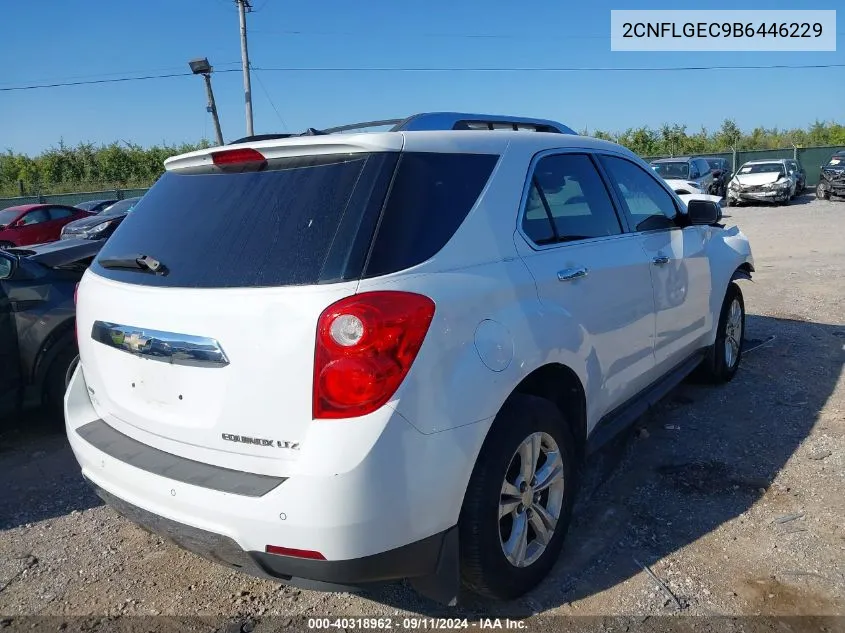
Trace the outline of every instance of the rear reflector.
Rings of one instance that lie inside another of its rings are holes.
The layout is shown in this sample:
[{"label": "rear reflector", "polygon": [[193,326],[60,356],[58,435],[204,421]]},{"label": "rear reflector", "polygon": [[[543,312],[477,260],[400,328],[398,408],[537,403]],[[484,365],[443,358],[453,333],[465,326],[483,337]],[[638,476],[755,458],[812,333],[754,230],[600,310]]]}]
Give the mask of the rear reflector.
[{"label": "rear reflector", "polygon": [[259,169],[266,164],[266,159],[261,153],[254,149],[250,148],[241,148],[214,152],[211,154],[213,162],[216,166],[223,168],[238,166],[236,167]]},{"label": "rear reflector", "polygon": [[317,560],[326,560],[324,556],[320,553],[315,551],[297,549],[271,545],[266,545],[265,549],[266,553],[299,558]]}]

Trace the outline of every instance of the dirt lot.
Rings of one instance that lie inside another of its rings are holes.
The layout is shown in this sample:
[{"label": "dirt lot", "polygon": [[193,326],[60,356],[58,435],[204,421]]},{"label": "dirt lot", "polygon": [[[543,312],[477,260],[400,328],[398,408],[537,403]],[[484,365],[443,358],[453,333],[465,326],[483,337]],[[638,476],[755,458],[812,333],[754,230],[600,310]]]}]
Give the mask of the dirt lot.
[{"label": "dirt lot", "polygon": [[[786,208],[729,208],[727,224],[737,223],[751,239],[758,268],[753,281],[743,283],[748,312],[747,335],[749,351],[734,382],[719,388],[684,383],[627,435],[592,460],[565,550],[552,576],[528,597],[508,606],[485,604],[468,596],[459,613],[658,616],[668,614],[715,615],[845,615],[845,381],[842,376],[845,333],[845,202],[816,202],[807,194]],[[260,632],[269,614],[289,617],[364,614],[445,613],[401,585],[361,596],[302,591],[243,576],[198,558],[145,533],[100,504],[79,477],[76,464],[55,421],[30,414],[0,425],[0,466],[6,481],[0,492],[0,612],[8,625],[24,615],[89,616],[93,618],[135,614],[180,616],[181,627],[200,624],[199,616],[220,616],[240,622],[249,617]]]}]

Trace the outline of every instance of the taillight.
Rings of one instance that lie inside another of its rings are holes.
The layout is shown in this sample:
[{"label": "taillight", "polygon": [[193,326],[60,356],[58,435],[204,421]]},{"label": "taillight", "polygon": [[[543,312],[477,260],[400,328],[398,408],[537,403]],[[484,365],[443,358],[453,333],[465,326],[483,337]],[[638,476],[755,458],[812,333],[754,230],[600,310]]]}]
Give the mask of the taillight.
[{"label": "taillight", "polygon": [[250,148],[241,148],[239,149],[224,150],[211,153],[212,160],[214,165],[226,171],[256,171],[262,169],[266,166],[266,159],[261,153],[254,149]]},{"label": "taillight", "polygon": [[326,560],[322,553],[315,551],[298,549],[272,545],[266,545],[265,549],[266,553],[285,556],[315,560]]},{"label": "taillight", "polygon": [[407,374],[422,345],[435,311],[435,303],[429,298],[418,294],[396,291],[375,291],[344,298],[325,309],[318,320],[315,355],[312,410],[314,419],[336,419],[362,416],[378,409],[392,397]]}]

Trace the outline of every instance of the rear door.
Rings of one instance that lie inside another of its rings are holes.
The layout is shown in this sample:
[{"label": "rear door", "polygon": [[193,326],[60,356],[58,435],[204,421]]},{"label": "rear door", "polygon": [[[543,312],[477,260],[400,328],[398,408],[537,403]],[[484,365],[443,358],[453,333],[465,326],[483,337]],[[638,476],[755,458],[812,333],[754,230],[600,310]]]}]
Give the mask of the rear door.
[{"label": "rear door", "polygon": [[11,302],[7,293],[6,282],[13,273],[15,266],[14,258],[0,251],[0,415],[4,415],[16,404],[20,385],[20,363],[18,355],[17,335]]},{"label": "rear door", "polygon": [[587,359],[591,414],[590,419],[598,419],[646,387],[653,368],[654,305],[649,267],[637,236],[625,233],[606,186],[591,155],[586,153],[556,151],[540,155],[534,163],[520,222],[517,248],[536,281],[541,302],[556,313],[569,331],[560,333],[561,343],[575,331],[583,338],[578,353]]},{"label": "rear door", "polygon": [[70,208],[57,206],[49,209],[51,219],[48,231],[49,241],[54,241],[59,239],[61,235],[61,229],[67,224],[75,219],[78,212]]},{"label": "rear door", "polygon": [[661,375],[682,361],[702,344],[702,340],[712,327],[710,299],[712,293],[710,264],[706,248],[711,229],[707,227],[685,226],[673,197],[650,173],[631,160],[620,156],[602,155],[601,160],[620,199],[629,224],[646,255],[650,266],[656,313],[654,354],[656,374]]}]

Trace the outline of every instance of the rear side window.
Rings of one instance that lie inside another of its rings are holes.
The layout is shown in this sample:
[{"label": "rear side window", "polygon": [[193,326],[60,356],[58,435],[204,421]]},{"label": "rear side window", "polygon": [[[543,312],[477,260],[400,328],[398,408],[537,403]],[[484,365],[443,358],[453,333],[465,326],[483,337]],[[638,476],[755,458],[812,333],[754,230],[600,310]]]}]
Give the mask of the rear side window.
[{"label": "rear side window", "polygon": [[383,275],[408,268],[429,259],[441,249],[454,234],[475,204],[488,180],[498,159],[498,155],[438,153],[403,153],[401,157],[364,275],[368,277]]},{"label": "rear side window", "polygon": [[621,233],[622,229],[607,190],[590,158],[583,154],[560,154],[546,156],[539,160],[534,170],[522,222],[523,231],[537,244],[545,244],[610,236]]}]

